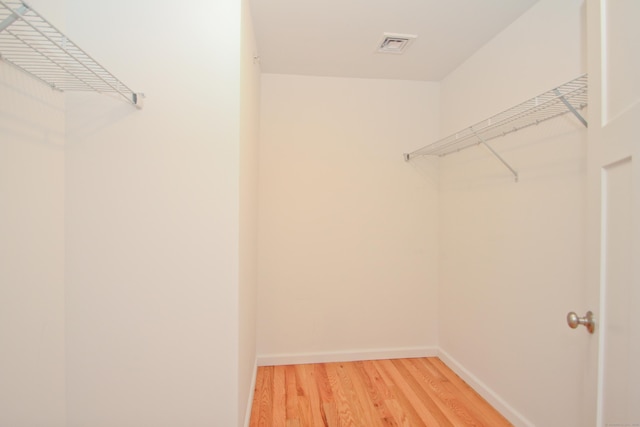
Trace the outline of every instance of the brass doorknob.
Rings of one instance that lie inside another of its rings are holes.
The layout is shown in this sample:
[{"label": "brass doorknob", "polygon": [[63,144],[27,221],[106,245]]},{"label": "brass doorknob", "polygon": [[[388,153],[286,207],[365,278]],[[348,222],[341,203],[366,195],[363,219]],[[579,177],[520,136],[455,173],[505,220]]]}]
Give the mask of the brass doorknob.
[{"label": "brass doorknob", "polygon": [[580,325],[584,325],[587,329],[589,333],[593,334],[595,329],[595,320],[591,311],[588,311],[584,317],[580,317],[574,312],[570,312],[567,316],[567,322],[569,326],[573,329],[577,328]]}]

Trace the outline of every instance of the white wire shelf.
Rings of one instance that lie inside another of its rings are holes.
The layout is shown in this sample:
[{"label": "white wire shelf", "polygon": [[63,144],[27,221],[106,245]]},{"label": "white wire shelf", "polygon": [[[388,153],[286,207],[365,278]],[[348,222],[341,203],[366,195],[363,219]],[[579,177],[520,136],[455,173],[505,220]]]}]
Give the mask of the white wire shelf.
[{"label": "white wire shelf", "polygon": [[102,66],[26,3],[20,0],[0,0],[0,59],[20,69],[56,90],[63,91],[87,91],[116,94],[140,109],[144,95],[133,91]]},{"label": "white wire shelf", "polygon": [[451,135],[410,153],[403,154],[406,161],[419,156],[444,156],[481,144],[485,145],[514,175],[517,181],[517,172],[502,159],[486,142],[566,114],[571,112],[584,126],[588,126],[586,120],[578,113],[588,105],[588,79],[586,74],[573,80],[502,112]]}]

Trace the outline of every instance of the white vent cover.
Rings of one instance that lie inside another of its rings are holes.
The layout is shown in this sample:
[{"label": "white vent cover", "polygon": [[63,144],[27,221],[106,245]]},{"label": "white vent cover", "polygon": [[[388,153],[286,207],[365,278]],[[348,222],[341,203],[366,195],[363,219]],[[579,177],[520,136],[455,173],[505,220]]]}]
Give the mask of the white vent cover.
[{"label": "white vent cover", "polygon": [[384,33],[382,38],[378,44],[376,52],[385,53],[402,54],[411,43],[416,39],[416,35],[403,34],[389,33]]}]

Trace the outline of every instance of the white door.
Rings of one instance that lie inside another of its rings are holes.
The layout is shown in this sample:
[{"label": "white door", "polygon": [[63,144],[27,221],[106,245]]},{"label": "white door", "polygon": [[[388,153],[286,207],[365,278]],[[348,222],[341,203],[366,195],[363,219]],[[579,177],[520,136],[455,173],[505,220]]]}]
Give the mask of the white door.
[{"label": "white door", "polygon": [[[588,65],[589,77],[588,226],[588,259],[587,308],[594,312],[596,324],[587,355],[587,373],[585,379],[585,404],[583,425],[603,427],[624,426],[640,426],[640,131],[640,0],[587,0]],[[586,333],[583,327],[576,333]]]}]

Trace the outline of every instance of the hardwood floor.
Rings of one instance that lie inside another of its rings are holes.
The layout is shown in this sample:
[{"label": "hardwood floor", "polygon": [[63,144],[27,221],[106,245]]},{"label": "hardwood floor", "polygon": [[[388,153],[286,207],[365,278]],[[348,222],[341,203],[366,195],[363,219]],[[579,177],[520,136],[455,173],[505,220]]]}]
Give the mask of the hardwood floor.
[{"label": "hardwood floor", "polygon": [[428,427],[451,426],[499,427],[512,425],[462,380],[437,358],[403,359],[259,367],[251,416],[250,427],[318,427],[357,426],[366,427],[389,426]]}]

